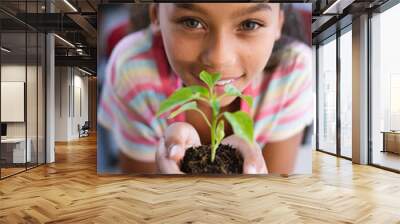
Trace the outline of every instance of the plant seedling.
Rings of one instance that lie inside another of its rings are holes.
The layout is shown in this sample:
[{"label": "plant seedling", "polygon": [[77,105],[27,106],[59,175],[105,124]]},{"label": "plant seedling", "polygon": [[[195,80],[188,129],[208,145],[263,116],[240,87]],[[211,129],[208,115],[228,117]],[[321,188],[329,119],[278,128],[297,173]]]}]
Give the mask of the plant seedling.
[{"label": "plant seedling", "polygon": [[[240,97],[247,102],[247,104],[252,108],[253,100],[250,96],[242,95],[240,91],[237,88],[230,84],[225,85],[224,92],[221,96],[218,96],[214,88],[217,82],[221,77],[220,73],[211,74],[206,71],[202,71],[199,76],[202,81],[208,86],[208,88],[197,85],[184,87],[176,91],[169,97],[161,103],[157,116],[158,117],[168,111],[173,111],[168,117],[168,119],[173,118],[179,114],[188,110],[193,110],[201,114],[210,129],[211,137],[211,162],[214,162],[216,151],[221,142],[225,136],[224,127],[224,123],[223,116],[230,123],[233,129],[234,133],[251,143],[253,142],[253,122],[250,116],[245,112],[241,111],[237,111],[233,113],[229,112],[220,113],[220,103],[222,99],[227,96],[233,96]],[[212,108],[212,116],[210,121],[207,117],[197,106],[197,100],[206,102]]]}]

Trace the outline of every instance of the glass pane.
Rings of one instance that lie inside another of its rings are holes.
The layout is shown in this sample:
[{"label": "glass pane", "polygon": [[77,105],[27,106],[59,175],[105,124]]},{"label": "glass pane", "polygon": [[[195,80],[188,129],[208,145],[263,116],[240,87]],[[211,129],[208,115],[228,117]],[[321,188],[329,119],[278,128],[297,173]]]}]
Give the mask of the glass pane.
[{"label": "glass pane", "polygon": [[[38,141],[37,137],[38,127],[38,79],[38,66],[37,68],[38,60],[38,35],[36,30],[27,29],[27,52],[28,56],[27,67],[27,76],[26,85],[27,91],[26,100],[27,108],[26,106],[27,114],[27,137],[28,149],[30,148],[31,153],[27,165],[28,169],[32,167],[37,166],[38,160]],[[37,1],[27,2],[27,6],[26,11],[28,14],[35,14],[39,11]],[[38,16],[28,17],[32,20],[37,20]],[[37,21],[32,21],[33,23],[37,23]]]},{"label": "glass pane", "polygon": [[2,178],[24,170],[25,170],[25,162],[30,159],[30,150],[26,151],[26,133],[25,110],[26,71],[26,32],[4,33],[1,34],[1,42],[2,48],[8,50],[1,50],[1,112],[2,134],[1,147],[2,169],[1,167]]},{"label": "glass pane", "polygon": [[398,52],[400,52],[400,45],[397,43],[400,37],[400,33],[392,27],[397,27],[397,24],[400,19],[400,5],[397,5],[392,8],[380,14],[375,15],[372,19],[372,53],[372,103],[372,140],[373,146],[372,163],[393,169],[400,170],[400,107],[398,98],[400,94],[400,70],[398,58]]},{"label": "glass pane", "polygon": [[319,149],[327,152],[336,153],[336,39],[335,39],[323,45],[321,45],[318,50],[319,52],[319,69],[318,73],[319,77],[318,81],[319,87],[318,96],[319,120],[318,124],[319,126],[318,141],[319,145]]},{"label": "glass pane", "polygon": [[42,164],[45,163],[45,68],[44,70],[45,64],[45,34],[40,33],[38,37],[39,38],[38,53],[39,62],[38,65],[38,121],[38,144],[37,142],[38,148],[38,164]]},{"label": "glass pane", "polygon": [[340,108],[341,130],[341,155],[351,158],[352,156],[352,34],[351,30],[340,37],[340,61],[341,65],[340,94]]},{"label": "glass pane", "polygon": [[[45,106],[44,102],[45,96],[45,78],[44,74],[45,54],[44,50],[45,42],[45,36],[28,27],[22,22],[0,12],[0,19],[8,21],[5,23],[0,23],[1,41],[1,69],[2,105],[0,109],[2,113],[2,143],[0,146],[0,168],[2,178],[7,176],[34,166],[45,161],[44,137],[45,129]],[[45,9],[45,0],[39,1],[0,1],[0,7],[22,19],[37,19],[38,17],[29,14],[43,13]],[[31,21],[34,23],[38,21]]]},{"label": "glass pane", "polygon": [[30,148],[31,153],[27,164],[28,168],[32,167],[37,165],[38,156],[37,151],[37,135],[38,130],[37,120],[38,122],[37,115],[38,115],[37,100],[38,96],[37,95],[37,76],[38,70],[37,66],[38,60],[37,54],[38,54],[37,50],[38,40],[36,31],[27,33],[28,43],[28,49],[27,78],[27,93],[26,97],[27,109],[27,135],[28,149]]},{"label": "glass pane", "polygon": [[[317,58],[316,51],[316,46],[312,46],[312,60],[313,66],[312,70],[313,82],[312,87],[313,85],[313,93],[314,105],[313,105],[314,113],[313,115],[315,119],[317,116],[317,112],[316,93],[316,74],[317,76],[316,69],[316,62],[317,64],[316,56]],[[312,149],[315,150],[316,150],[316,122],[313,122],[313,130]]]}]

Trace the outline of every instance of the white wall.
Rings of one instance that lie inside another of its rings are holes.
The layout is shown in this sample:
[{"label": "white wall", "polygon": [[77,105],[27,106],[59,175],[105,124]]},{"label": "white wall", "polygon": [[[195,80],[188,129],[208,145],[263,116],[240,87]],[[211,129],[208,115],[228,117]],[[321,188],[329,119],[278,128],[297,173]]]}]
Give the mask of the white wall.
[{"label": "white wall", "polygon": [[56,67],[55,70],[55,141],[68,141],[68,127],[69,129],[68,123],[69,111],[68,113],[69,104],[68,102],[69,98],[68,94],[69,90],[70,79],[69,75],[69,68],[65,67]]},{"label": "white wall", "polygon": [[[73,114],[71,135],[75,137],[75,138],[78,137],[78,130],[77,128],[78,124],[83,125],[85,121],[88,121],[88,80],[87,76],[83,77],[83,73],[82,73],[78,70],[74,70],[75,73],[74,78],[74,93],[75,95],[73,97],[75,101],[74,102],[74,106],[73,110],[76,112]],[[79,72],[77,76],[76,72]]]},{"label": "white wall", "polygon": [[83,125],[88,119],[88,78],[81,72],[78,69],[70,67],[56,67],[56,75],[55,108],[55,124],[56,126],[55,141],[68,141],[76,139],[79,137],[78,128],[78,124]]},{"label": "white wall", "polygon": [[[26,74],[25,65],[13,64],[15,65],[1,65],[1,81],[11,81],[26,82],[25,77]],[[25,122],[7,122],[7,137],[25,137]],[[33,100],[28,97],[32,97],[36,98],[36,88],[33,93],[28,91],[27,95],[28,99],[27,98],[28,103]],[[27,66],[27,70],[28,74],[36,73],[36,67],[31,66]],[[33,114],[28,113],[28,122],[36,119],[36,115],[34,113],[34,118],[29,116]],[[7,108],[1,108],[1,110],[7,110]],[[28,125],[29,128],[33,125]],[[36,85],[36,81],[34,84]]]},{"label": "white wall", "polygon": [[[1,81],[18,81],[25,82],[25,65],[19,65],[15,64],[17,65],[2,65],[1,68]],[[7,123],[7,136],[10,137],[25,137],[25,123],[23,122],[13,122],[11,123]],[[32,69],[32,67],[28,67],[28,71]],[[5,110],[8,108],[1,108],[1,110]]]}]

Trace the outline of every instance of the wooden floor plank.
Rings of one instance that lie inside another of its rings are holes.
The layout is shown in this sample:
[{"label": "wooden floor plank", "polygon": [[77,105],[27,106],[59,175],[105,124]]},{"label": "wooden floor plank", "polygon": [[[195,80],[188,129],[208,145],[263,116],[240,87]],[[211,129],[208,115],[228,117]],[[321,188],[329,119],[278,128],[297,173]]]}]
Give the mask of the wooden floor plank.
[{"label": "wooden floor plank", "polygon": [[313,175],[296,175],[288,177],[272,176],[256,177],[252,176],[215,178],[201,177],[161,177],[157,178],[138,176],[98,176],[96,172],[96,138],[92,136],[66,144],[56,144],[56,163],[42,166],[0,181],[0,223],[386,223],[400,223],[400,175],[369,166],[356,165],[348,161],[318,152],[313,152]]}]

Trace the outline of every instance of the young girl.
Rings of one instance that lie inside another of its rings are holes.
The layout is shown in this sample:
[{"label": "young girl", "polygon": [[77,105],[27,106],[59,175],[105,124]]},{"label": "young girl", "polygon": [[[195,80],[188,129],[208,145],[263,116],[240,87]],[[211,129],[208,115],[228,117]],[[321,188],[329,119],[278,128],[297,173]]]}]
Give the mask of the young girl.
[{"label": "young girl", "polygon": [[[280,4],[275,3],[155,3],[150,6],[151,26],[128,36],[121,41],[114,50],[109,62],[99,109],[99,123],[112,133],[120,151],[120,163],[123,170],[135,173],[180,173],[178,165],[184,154],[185,149],[193,145],[210,143],[210,130],[198,113],[189,111],[171,120],[155,116],[162,101],[182,86],[204,85],[198,76],[201,71],[220,72],[222,76],[217,85],[222,88],[229,82],[245,94],[250,95],[254,98],[253,108],[249,108],[246,103],[235,97],[225,97],[221,104],[222,111],[233,111],[242,110],[248,112],[254,120],[254,130],[256,142],[249,144],[238,136],[232,134],[232,129],[227,125],[225,132],[227,136],[222,143],[232,145],[239,150],[244,159],[244,173],[271,173],[288,174],[292,172],[304,128],[312,122],[313,106],[311,83],[311,51],[309,47],[297,41],[290,41],[283,45],[273,47],[276,41],[286,39],[281,37],[284,15]],[[203,102],[198,102],[200,109],[210,117],[212,112]]]}]

